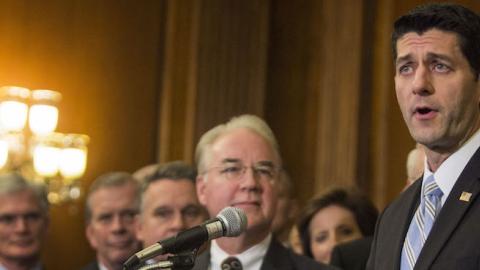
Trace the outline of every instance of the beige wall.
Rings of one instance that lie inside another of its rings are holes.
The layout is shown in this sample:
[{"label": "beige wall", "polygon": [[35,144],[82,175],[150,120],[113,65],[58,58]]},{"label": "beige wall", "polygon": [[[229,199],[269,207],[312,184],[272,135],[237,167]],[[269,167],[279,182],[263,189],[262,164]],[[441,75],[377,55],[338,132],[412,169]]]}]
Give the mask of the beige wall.
[{"label": "beige wall", "polygon": [[[0,0],[0,85],[17,85],[32,88],[52,88],[64,94],[58,131],[90,134],[88,170],[84,178],[85,188],[99,174],[112,170],[132,171],[150,162],[177,159],[191,161],[195,144],[201,134],[219,122],[241,113],[254,113],[265,117],[277,134],[286,165],[296,183],[296,191],[302,203],[325,186],[357,184],[372,196],[378,206],[383,207],[399,193],[405,182],[405,157],[414,144],[403,123],[395,100],[389,38],[392,22],[397,16],[422,1],[376,0],[140,0]],[[83,236],[83,201],[53,208],[50,235],[45,255],[47,269],[77,269],[93,257]],[[460,1],[480,11],[480,2]]]}]

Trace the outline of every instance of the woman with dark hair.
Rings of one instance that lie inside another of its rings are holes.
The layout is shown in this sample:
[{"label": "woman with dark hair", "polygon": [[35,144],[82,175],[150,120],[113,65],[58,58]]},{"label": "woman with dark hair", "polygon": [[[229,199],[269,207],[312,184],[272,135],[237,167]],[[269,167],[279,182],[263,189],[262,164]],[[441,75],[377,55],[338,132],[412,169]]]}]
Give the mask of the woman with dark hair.
[{"label": "woman with dark hair", "polygon": [[304,254],[322,263],[330,263],[332,250],[335,245],[364,237],[373,235],[376,221],[378,216],[378,211],[371,201],[363,193],[356,189],[351,189],[335,188],[317,196],[310,200],[301,215],[298,224],[298,228],[302,244]]}]

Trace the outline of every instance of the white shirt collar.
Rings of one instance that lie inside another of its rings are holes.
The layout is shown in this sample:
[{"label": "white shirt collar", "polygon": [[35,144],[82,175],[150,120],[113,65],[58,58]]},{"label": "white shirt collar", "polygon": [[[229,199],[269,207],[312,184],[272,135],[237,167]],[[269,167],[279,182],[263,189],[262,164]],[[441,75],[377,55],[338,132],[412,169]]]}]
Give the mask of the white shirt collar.
[{"label": "white shirt collar", "polygon": [[108,270],[106,266],[101,263],[102,262],[98,261],[98,266],[99,270]]},{"label": "white shirt collar", "polygon": [[441,200],[443,205],[448,197],[454,185],[462,172],[473,155],[480,146],[480,128],[461,148],[448,157],[440,166],[434,174],[429,170],[426,160],[425,161],[423,180],[422,187],[422,195],[423,193],[423,184],[428,177],[433,174],[436,182],[444,194]]},{"label": "white shirt collar", "polygon": [[237,257],[240,261],[242,263],[243,269],[255,270],[259,270],[263,262],[264,257],[267,251],[272,239],[272,235],[270,233],[264,240],[239,254],[229,254],[220,248],[215,240],[212,241],[210,251],[211,256],[210,261],[210,265],[209,269],[214,270],[221,270],[220,265],[222,261],[228,257],[233,256]]}]

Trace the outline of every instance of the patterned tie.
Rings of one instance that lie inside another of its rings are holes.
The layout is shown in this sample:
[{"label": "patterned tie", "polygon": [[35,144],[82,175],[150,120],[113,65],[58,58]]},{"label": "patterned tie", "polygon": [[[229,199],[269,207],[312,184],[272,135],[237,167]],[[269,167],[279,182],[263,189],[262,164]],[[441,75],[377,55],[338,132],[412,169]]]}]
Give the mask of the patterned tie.
[{"label": "patterned tie", "polygon": [[432,174],[431,176],[426,179],[424,186],[424,192],[419,206],[411,222],[403,247],[401,261],[401,270],[411,270],[414,268],[416,261],[427,238],[433,225],[435,219],[441,208],[441,198],[443,193],[436,183]]},{"label": "patterned tie", "polygon": [[243,268],[241,263],[239,259],[235,257],[227,257],[221,264],[221,269],[224,270],[242,270]]}]

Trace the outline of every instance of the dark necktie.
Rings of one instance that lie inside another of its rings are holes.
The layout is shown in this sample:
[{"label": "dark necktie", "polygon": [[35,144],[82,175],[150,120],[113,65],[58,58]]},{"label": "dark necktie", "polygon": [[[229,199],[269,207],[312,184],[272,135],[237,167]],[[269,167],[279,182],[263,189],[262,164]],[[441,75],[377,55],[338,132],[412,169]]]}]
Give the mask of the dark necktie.
[{"label": "dark necktie", "polygon": [[239,259],[235,257],[227,257],[221,264],[221,269],[224,270],[242,270],[243,268],[241,263]]}]

